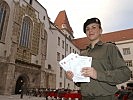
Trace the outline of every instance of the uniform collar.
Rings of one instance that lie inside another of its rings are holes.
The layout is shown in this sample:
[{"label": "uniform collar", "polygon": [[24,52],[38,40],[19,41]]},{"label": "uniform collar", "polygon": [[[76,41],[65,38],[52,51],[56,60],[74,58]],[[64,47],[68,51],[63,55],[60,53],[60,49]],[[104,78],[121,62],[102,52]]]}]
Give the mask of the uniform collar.
[{"label": "uniform collar", "polygon": [[[101,40],[99,41],[94,45],[97,46],[102,46],[103,44],[103,42]],[[91,49],[91,44],[90,44],[85,48],[87,49]]]}]

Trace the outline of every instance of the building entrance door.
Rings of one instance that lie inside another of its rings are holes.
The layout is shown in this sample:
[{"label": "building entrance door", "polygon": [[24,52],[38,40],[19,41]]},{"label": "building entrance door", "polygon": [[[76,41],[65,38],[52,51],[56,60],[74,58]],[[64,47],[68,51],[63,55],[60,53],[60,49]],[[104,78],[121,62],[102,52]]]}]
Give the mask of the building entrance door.
[{"label": "building entrance door", "polygon": [[25,82],[24,77],[20,76],[17,80],[16,82],[15,93],[16,94],[20,94],[21,92],[21,88],[22,86]]}]

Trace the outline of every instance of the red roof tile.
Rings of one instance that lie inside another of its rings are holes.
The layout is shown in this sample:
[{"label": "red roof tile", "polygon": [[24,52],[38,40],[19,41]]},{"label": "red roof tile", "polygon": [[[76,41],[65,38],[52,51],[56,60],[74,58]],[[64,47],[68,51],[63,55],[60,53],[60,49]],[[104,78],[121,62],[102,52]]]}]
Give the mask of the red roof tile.
[{"label": "red roof tile", "polygon": [[[120,41],[133,39],[133,28],[131,29],[123,30],[114,32],[106,33],[107,34],[102,34],[102,40],[105,42],[116,42]],[[86,47],[89,43],[89,41],[87,37],[83,37],[85,38],[74,39],[72,42],[80,49],[85,49]]]},{"label": "red roof tile", "polygon": [[65,24],[66,25],[66,29],[72,34],[73,34],[73,31],[70,25],[67,17],[66,12],[65,10],[61,11],[60,11],[55,20],[54,23],[59,29],[62,29],[62,25]]}]

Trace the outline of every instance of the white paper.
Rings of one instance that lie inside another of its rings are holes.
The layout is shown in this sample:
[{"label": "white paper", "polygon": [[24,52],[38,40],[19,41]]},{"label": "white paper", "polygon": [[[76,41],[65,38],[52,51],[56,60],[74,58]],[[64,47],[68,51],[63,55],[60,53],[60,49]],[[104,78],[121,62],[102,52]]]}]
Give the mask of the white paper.
[{"label": "white paper", "polygon": [[70,54],[59,62],[59,63],[61,66],[61,68],[62,66],[65,71],[71,70],[71,66],[72,68],[71,64],[75,62],[77,57],[80,55],[72,53]]},{"label": "white paper", "polygon": [[72,53],[70,54],[62,60],[59,62],[59,63],[64,70],[67,71],[69,70],[73,72],[74,74],[73,81],[76,82],[90,82],[90,77],[85,77],[81,75],[81,69],[84,67],[91,67],[92,57],[82,56],[78,56],[80,55]]}]

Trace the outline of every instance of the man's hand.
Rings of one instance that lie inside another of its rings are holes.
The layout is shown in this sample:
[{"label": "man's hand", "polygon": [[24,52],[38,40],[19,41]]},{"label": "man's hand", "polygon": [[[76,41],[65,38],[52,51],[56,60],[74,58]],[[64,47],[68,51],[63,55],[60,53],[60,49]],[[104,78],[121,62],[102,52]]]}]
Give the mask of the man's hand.
[{"label": "man's hand", "polygon": [[97,79],[97,71],[92,67],[86,67],[82,68],[82,71],[81,72],[84,77],[90,77],[94,79]]},{"label": "man's hand", "polygon": [[72,79],[74,75],[72,71],[66,71],[66,78],[72,81]]}]

